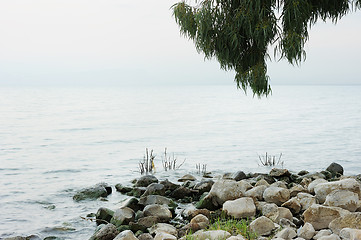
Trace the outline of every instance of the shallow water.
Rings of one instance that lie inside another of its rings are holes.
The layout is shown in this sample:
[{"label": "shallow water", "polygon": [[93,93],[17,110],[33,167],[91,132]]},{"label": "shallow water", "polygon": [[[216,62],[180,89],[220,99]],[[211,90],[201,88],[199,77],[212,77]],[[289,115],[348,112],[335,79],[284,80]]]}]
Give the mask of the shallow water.
[{"label": "shallow water", "polygon": [[[273,95],[265,100],[245,96],[233,86],[178,86],[176,87],[105,88],[0,88],[0,213],[0,238],[8,236],[37,234],[42,237],[59,236],[68,239],[88,239],[94,230],[95,224],[81,218],[103,206],[112,208],[126,196],[116,193],[111,194],[108,202],[96,201],[73,202],[72,197],[77,190],[100,182],[129,184],[131,180],[139,176],[138,163],[143,157],[145,148],[154,149],[156,156],[157,177],[175,179],[188,172],[199,177],[194,164],[206,164],[213,175],[240,170],[247,172],[264,171],[269,170],[258,166],[258,157],[266,153],[278,156],[281,152],[285,167],[294,171],[305,169],[313,171],[322,170],[335,160],[344,166],[346,174],[361,174],[361,165],[358,161],[361,155],[361,86],[274,86]],[[178,158],[178,164],[187,159],[179,170],[165,172],[162,168],[162,155],[165,147]]]}]

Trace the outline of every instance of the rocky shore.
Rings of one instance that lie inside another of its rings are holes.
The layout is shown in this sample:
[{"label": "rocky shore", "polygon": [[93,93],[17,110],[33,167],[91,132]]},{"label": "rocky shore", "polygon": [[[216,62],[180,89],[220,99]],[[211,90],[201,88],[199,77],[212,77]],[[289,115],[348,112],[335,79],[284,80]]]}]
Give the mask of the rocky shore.
[{"label": "rocky shore", "polygon": [[[206,176],[200,179],[190,175],[186,175],[179,179],[177,183],[172,183],[166,179],[160,180],[152,175],[145,175],[134,181],[130,187],[118,183],[115,187],[116,191],[129,196],[121,205],[111,209],[102,207],[95,213],[89,214],[89,218],[94,219],[98,226],[90,240],[174,240],[178,239],[223,240],[263,239],[334,240],[342,239],[361,240],[361,176],[344,176],[342,166],[333,162],[326,170],[314,173],[303,171],[294,174],[286,169],[273,168],[268,174],[254,173],[245,174],[244,172],[229,173],[217,178]],[[105,198],[112,193],[112,188],[106,184],[99,184],[93,187],[80,191],[74,195],[73,200],[80,201],[87,199]],[[234,223],[244,221],[246,225],[242,231],[209,227],[218,221]],[[15,237],[6,240],[23,239],[27,238]]]}]

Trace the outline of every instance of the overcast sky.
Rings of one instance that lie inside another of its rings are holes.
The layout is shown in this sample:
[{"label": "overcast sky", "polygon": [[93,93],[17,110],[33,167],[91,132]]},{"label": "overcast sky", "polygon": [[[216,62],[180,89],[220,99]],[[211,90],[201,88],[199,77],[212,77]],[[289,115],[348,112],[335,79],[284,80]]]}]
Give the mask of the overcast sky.
[{"label": "overcast sky", "polygon": [[[214,61],[204,61],[203,56],[197,53],[192,42],[180,36],[178,27],[175,23],[170,8],[177,0],[140,0],[136,1],[124,0],[0,0],[0,85],[69,85],[88,84],[93,85],[152,84],[202,84],[206,83],[217,84],[233,84],[233,72],[227,73],[219,69],[218,63]],[[272,84],[361,84],[361,10],[347,16],[336,25],[320,23],[313,27],[310,33],[310,40],[306,47],[307,59],[300,67],[293,67],[284,62],[269,63],[269,73]]]}]

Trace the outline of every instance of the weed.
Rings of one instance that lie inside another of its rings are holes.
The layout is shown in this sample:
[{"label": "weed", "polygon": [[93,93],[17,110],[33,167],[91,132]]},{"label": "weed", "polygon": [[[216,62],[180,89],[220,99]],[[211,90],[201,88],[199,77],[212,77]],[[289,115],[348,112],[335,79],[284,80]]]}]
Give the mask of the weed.
[{"label": "weed", "polygon": [[[281,161],[282,154],[281,152],[279,156],[277,161],[275,155],[271,156],[266,152],[267,153],[263,156],[258,156],[260,164],[264,166],[272,166],[281,165],[281,166],[283,169],[284,161]],[[259,164],[258,164],[259,166],[261,165]]]},{"label": "weed", "polygon": [[164,159],[162,159],[162,164],[165,171],[170,170],[174,170],[178,169],[183,165],[186,160],[185,158],[182,163],[177,166],[176,163],[177,163],[177,159],[173,152],[172,158],[169,156],[167,156],[167,148],[165,148],[164,155]]},{"label": "weed", "polygon": [[155,155],[153,155],[153,150],[150,151],[150,154],[147,147],[146,150],[146,151],[142,161],[139,162],[139,172],[142,174],[147,174],[155,172],[155,165],[154,163]]}]

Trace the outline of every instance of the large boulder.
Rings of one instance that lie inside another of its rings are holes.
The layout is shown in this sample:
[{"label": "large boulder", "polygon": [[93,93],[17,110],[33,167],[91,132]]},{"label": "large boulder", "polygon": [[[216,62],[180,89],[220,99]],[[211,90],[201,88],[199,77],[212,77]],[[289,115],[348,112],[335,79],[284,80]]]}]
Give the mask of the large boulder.
[{"label": "large boulder", "polygon": [[315,230],[319,230],[321,229],[328,228],[330,222],[336,218],[343,216],[349,213],[349,211],[343,209],[338,207],[333,207],[323,206],[318,204],[314,204],[306,210],[303,214],[304,222],[308,222],[312,224]]},{"label": "large boulder", "polygon": [[265,236],[270,235],[275,228],[275,225],[272,220],[264,216],[262,216],[252,221],[249,226],[250,230],[260,236]]},{"label": "large boulder", "polygon": [[340,207],[349,211],[354,212],[358,207],[359,196],[355,193],[348,190],[335,190],[328,194],[327,196],[324,204],[328,206],[331,206]]},{"label": "large boulder", "polygon": [[227,215],[231,216],[235,218],[242,218],[251,217],[255,216],[256,212],[256,208],[253,199],[249,197],[244,197],[234,200],[230,200],[226,201],[223,205],[223,209],[227,214]]},{"label": "large boulder", "polygon": [[274,187],[270,186],[264,191],[263,196],[264,200],[269,203],[274,203],[278,205],[279,206],[290,199],[290,194],[289,190],[281,187]]},{"label": "large boulder", "polygon": [[96,199],[100,197],[106,197],[110,194],[112,193],[112,188],[108,185],[105,183],[100,183],[96,185],[95,186],[83,189],[79,191],[73,196],[73,200],[78,201],[88,199]]},{"label": "large boulder", "polygon": [[159,218],[161,222],[167,222],[172,218],[172,214],[168,207],[163,205],[151,204],[153,205],[148,205],[144,208],[143,212],[145,217],[150,216],[155,216]]},{"label": "large boulder", "polygon": [[328,194],[335,190],[348,190],[357,194],[359,198],[361,197],[360,184],[358,181],[352,178],[346,178],[348,179],[343,179],[338,181],[323,183],[316,185],[314,190],[315,192],[316,198],[319,202],[320,203],[324,203]]},{"label": "large boulder", "polygon": [[345,228],[361,229],[361,213],[359,212],[355,212],[357,213],[352,213],[342,216],[331,221],[328,227],[333,231],[333,233],[339,234],[342,229]]}]

